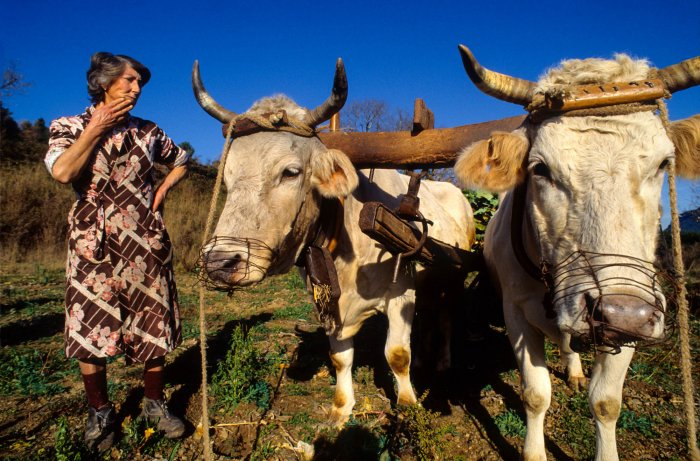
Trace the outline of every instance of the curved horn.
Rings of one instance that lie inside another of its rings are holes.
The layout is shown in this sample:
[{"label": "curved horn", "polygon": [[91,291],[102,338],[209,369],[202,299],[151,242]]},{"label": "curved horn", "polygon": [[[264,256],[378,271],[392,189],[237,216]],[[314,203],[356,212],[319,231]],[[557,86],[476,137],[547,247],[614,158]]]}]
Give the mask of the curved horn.
[{"label": "curved horn", "polygon": [[311,127],[315,127],[319,124],[331,118],[331,116],[340,110],[346,102],[348,90],[348,86],[346,74],[342,59],[338,57],[331,96],[322,104],[316,108],[308,112],[307,116],[305,117],[304,122]]},{"label": "curved horn", "polygon": [[216,102],[207,92],[201,80],[199,70],[198,60],[195,60],[192,72],[192,85],[195,97],[199,105],[211,116],[223,123],[229,123],[237,114],[226,109]]},{"label": "curved horn", "polygon": [[671,93],[689,88],[700,84],[700,55],[673,65],[668,66],[658,71],[658,75],[664,82]]},{"label": "curved horn", "polygon": [[517,78],[489,70],[483,67],[478,63],[469,49],[463,45],[459,45],[459,49],[465,70],[472,81],[481,91],[492,96],[502,100],[526,106],[531,102],[536,84],[530,81]]}]

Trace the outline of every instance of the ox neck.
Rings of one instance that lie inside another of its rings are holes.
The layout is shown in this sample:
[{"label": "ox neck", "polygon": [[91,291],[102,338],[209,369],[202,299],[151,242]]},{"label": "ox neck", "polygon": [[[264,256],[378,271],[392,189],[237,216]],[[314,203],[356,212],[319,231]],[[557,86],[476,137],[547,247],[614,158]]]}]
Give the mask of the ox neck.
[{"label": "ox neck", "polygon": [[[313,220],[314,224],[314,229],[308,235],[309,240],[304,243],[304,249],[309,247],[326,248],[332,256],[338,245],[341,232],[344,222],[344,200],[341,198],[335,198],[329,199],[321,197],[319,206],[318,217]],[[302,249],[297,265],[304,266],[303,256],[305,252]]]},{"label": "ox neck", "polygon": [[[533,227],[528,215],[526,206],[529,177],[526,177],[513,191],[511,214],[511,245],[516,259],[525,272],[534,279],[542,282],[545,286],[546,291],[543,303],[548,318],[553,318],[555,315],[553,309],[551,290],[553,283],[551,274],[549,270],[549,265],[545,261],[541,259],[541,246],[539,241],[533,233]],[[524,243],[525,238],[535,241],[541,260],[539,267],[535,264],[527,253]]]}]

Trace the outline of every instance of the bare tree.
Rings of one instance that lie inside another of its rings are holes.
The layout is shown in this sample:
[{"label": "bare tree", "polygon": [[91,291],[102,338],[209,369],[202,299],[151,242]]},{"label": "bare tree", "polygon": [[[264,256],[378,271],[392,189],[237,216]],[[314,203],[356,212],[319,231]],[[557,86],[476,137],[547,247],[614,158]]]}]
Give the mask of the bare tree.
[{"label": "bare tree", "polygon": [[2,81],[0,84],[0,106],[2,106],[2,101],[6,98],[11,96],[12,94],[22,92],[26,87],[30,86],[30,83],[26,82],[21,74],[17,71],[15,63],[11,62],[3,72]]},{"label": "bare tree", "polygon": [[393,131],[410,130],[412,125],[412,119],[405,110],[399,109],[392,112],[386,102],[374,99],[366,99],[349,103],[341,114],[341,122],[344,129],[348,131],[362,132]]},{"label": "bare tree", "polygon": [[25,82],[23,77],[17,70],[14,62],[11,62],[3,72],[2,79],[0,83],[0,150],[2,150],[6,130],[5,123],[7,119],[12,120],[9,116],[9,112],[4,106],[3,102],[5,98],[9,97],[13,94],[21,92],[31,84]]}]

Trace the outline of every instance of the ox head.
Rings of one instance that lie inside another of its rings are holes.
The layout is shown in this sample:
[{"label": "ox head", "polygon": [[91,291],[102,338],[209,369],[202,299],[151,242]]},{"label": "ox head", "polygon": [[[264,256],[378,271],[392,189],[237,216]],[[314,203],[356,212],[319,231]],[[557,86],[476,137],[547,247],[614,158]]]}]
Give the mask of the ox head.
[{"label": "ox head", "polygon": [[[315,134],[314,128],[340,110],[347,97],[347,83],[343,62],[338,59],[332,95],[315,110],[304,109],[285,96],[279,95],[259,100],[241,116],[224,108],[207,93],[201,81],[197,62],[193,70],[193,87],[197,100],[205,111],[224,124],[235,123],[243,124],[254,119],[267,119],[281,129],[260,129],[236,137],[230,145],[223,174],[227,193],[225,204],[215,229],[212,240],[203,248],[203,268],[217,285],[231,288],[253,284],[269,275],[287,272],[298,259],[305,243],[314,238],[322,198],[334,198],[348,196],[358,184],[358,177],[350,160],[339,150],[327,149]],[[305,128],[307,133],[285,132],[282,119],[289,125]]]},{"label": "ox head", "polygon": [[[677,173],[689,177],[700,176],[700,115],[673,124],[668,133],[652,110],[614,114],[599,111],[585,114],[551,114],[538,120],[529,119],[514,132],[494,132],[489,139],[477,142],[462,151],[455,166],[455,174],[466,186],[502,192],[523,184],[527,188],[526,209],[535,254],[551,268],[550,293],[559,328],[595,344],[619,345],[637,340],[663,337],[665,304],[653,268],[660,217],[660,196],[665,170],[674,161]],[[460,50],[467,74],[481,90],[499,99],[528,106],[540,94],[562,93],[577,85],[647,80],[650,70],[647,62],[619,55],[613,60],[592,59],[564,61],[560,67],[549,71],[537,84],[487,70],[478,64],[469,50],[461,45]],[[669,92],[677,91],[700,83],[700,57],[657,71]]]}]

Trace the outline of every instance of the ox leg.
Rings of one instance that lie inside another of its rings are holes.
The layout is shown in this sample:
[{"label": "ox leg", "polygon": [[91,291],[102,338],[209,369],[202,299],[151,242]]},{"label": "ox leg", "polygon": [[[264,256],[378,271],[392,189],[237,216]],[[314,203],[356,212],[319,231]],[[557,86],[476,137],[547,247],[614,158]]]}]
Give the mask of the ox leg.
[{"label": "ox leg", "polygon": [[596,461],[614,461],[618,460],[615,431],[616,423],[620,413],[623,386],[626,373],[634,352],[633,348],[623,347],[620,353],[616,354],[602,353],[597,355],[593,367],[589,392],[589,405],[595,421],[596,431]]},{"label": "ox leg", "polygon": [[352,367],[354,355],[354,348],[353,339],[338,340],[334,336],[330,336],[330,357],[336,372],[336,387],[331,414],[331,421],[338,427],[344,426],[352,412],[355,402],[352,378]]},{"label": "ox leg", "polygon": [[[546,455],[544,441],[544,421],[546,410],[550,407],[551,395],[551,384],[548,370],[546,365],[543,334],[529,324],[522,311],[513,305],[504,304],[504,315],[509,338],[515,354],[521,374],[521,395],[525,409],[527,430],[521,459],[528,461],[546,461]],[[524,307],[534,309],[541,309],[540,305]]]},{"label": "ox leg", "polygon": [[570,349],[570,334],[564,334],[560,348],[561,354],[561,360],[566,369],[567,377],[567,383],[570,388],[575,391],[581,391],[586,387],[587,381],[582,368],[579,354]]},{"label": "ox leg", "polygon": [[397,382],[398,392],[398,404],[415,404],[417,400],[410,379],[410,364],[411,360],[410,337],[415,308],[415,304],[413,300],[408,301],[404,298],[396,298],[390,301],[387,314],[389,327],[385,347],[385,356]]}]

